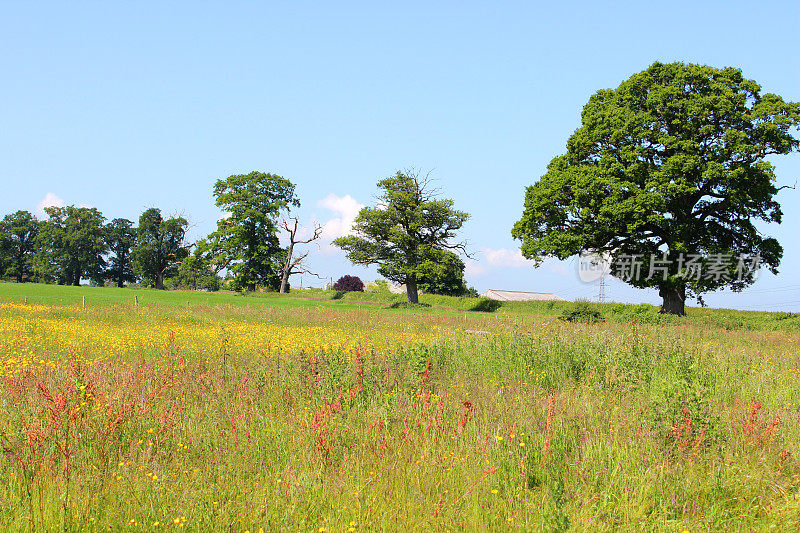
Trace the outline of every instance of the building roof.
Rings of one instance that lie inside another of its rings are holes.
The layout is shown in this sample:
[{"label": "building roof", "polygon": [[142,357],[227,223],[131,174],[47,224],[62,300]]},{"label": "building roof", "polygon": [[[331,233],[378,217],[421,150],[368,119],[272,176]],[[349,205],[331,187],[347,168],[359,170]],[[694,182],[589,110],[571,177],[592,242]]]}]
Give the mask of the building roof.
[{"label": "building roof", "polygon": [[488,290],[481,295],[481,296],[501,301],[565,301],[564,299],[554,294],[550,293],[527,292],[519,291],[493,290]]}]

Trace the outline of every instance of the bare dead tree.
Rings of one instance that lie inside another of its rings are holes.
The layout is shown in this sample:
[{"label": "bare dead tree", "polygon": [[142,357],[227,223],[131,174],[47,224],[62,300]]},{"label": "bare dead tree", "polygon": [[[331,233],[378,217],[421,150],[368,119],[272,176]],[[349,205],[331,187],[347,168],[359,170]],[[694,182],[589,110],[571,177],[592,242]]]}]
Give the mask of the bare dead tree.
[{"label": "bare dead tree", "polygon": [[288,280],[291,275],[306,273],[317,277],[321,279],[319,275],[308,270],[304,263],[309,254],[308,250],[294,258],[294,247],[298,244],[307,244],[320,238],[322,234],[322,227],[315,221],[312,235],[307,239],[298,239],[297,236],[299,223],[297,217],[288,217],[294,222],[291,226],[285,218],[282,222],[282,225],[289,235],[289,245],[287,251],[286,259],[284,263],[280,288],[280,293],[285,293]]}]

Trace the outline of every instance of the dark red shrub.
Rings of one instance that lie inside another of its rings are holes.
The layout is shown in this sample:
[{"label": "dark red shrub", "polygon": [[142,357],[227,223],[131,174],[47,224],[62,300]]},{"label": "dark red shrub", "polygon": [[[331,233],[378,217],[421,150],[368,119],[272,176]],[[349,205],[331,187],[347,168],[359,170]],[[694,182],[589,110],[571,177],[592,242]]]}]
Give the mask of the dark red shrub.
[{"label": "dark red shrub", "polygon": [[337,291],[353,291],[364,292],[364,286],[363,282],[357,276],[344,275],[333,285],[333,289]]}]

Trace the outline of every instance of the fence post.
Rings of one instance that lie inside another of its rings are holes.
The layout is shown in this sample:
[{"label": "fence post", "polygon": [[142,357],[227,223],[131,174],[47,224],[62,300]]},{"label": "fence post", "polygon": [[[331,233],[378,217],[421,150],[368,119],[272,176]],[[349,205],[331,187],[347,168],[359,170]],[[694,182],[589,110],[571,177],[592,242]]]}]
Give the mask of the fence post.
[{"label": "fence post", "polygon": [[85,305],[86,301],[85,296],[82,296],[82,308],[85,308]]},{"label": "fence post", "polygon": [[136,295],[134,295],[134,306],[138,306],[138,296]]}]

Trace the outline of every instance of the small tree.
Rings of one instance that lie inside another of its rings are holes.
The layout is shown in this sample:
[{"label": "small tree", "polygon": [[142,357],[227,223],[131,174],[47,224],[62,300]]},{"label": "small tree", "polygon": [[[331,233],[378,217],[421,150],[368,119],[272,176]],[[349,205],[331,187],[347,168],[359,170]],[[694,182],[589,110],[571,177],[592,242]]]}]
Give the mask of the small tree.
[{"label": "small tree", "polygon": [[421,177],[415,171],[405,171],[380,181],[377,185],[381,190],[376,207],[364,207],[355,219],[353,228],[354,234],[336,239],[333,244],[346,251],[348,258],[355,264],[364,265],[379,264],[378,272],[387,279],[406,284],[408,303],[418,303],[418,284],[441,276],[447,268],[447,254],[455,250],[465,251],[465,243],[452,243],[455,234],[469,217],[467,213],[453,209],[453,200],[436,198],[428,176]]},{"label": "small tree", "polygon": [[352,292],[364,292],[364,285],[361,279],[355,276],[346,275],[339,278],[332,288],[337,291]]},{"label": "small tree", "polygon": [[195,251],[195,253],[189,255],[182,260],[177,272],[176,280],[178,286],[185,289],[196,290],[217,291],[220,287],[220,279],[209,264],[203,257],[201,253]]},{"label": "small tree", "polygon": [[687,292],[696,296],[725,287],[740,291],[755,280],[757,269],[741,268],[743,261],[759,260],[775,273],[784,252],[776,239],[764,236],[753,221],[780,222],[782,214],[776,198],[775,169],[766,158],[798,149],[798,141],[791,132],[800,124],[800,106],[773,94],[761,94],[759,84],[742,76],[741,70],[680,63],[655,64],[611,90],[601,90],[591,97],[582,112],[582,126],[567,140],[567,154],[552,159],[543,178],[527,189],[522,217],[514,226],[512,236],[521,240],[523,256],[539,261],[548,254],[562,259],[588,251],[610,257],[614,274],[638,288],[655,287],[663,299],[662,312],[683,315]]},{"label": "small tree", "polygon": [[424,293],[449,296],[459,296],[472,295],[475,290],[471,291],[466,285],[463,274],[465,267],[464,263],[457,254],[450,252],[446,252],[443,256],[440,266],[439,275],[431,278],[420,284],[420,288]]},{"label": "small tree", "polygon": [[[195,254],[200,256],[215,275],[219,277],[220,273],[229,267],[231,258],[227,253],[224,241],[226,233],[217,231],[202,239],[196,243]],[[218,226],[224,221],[218,221]]]}]

